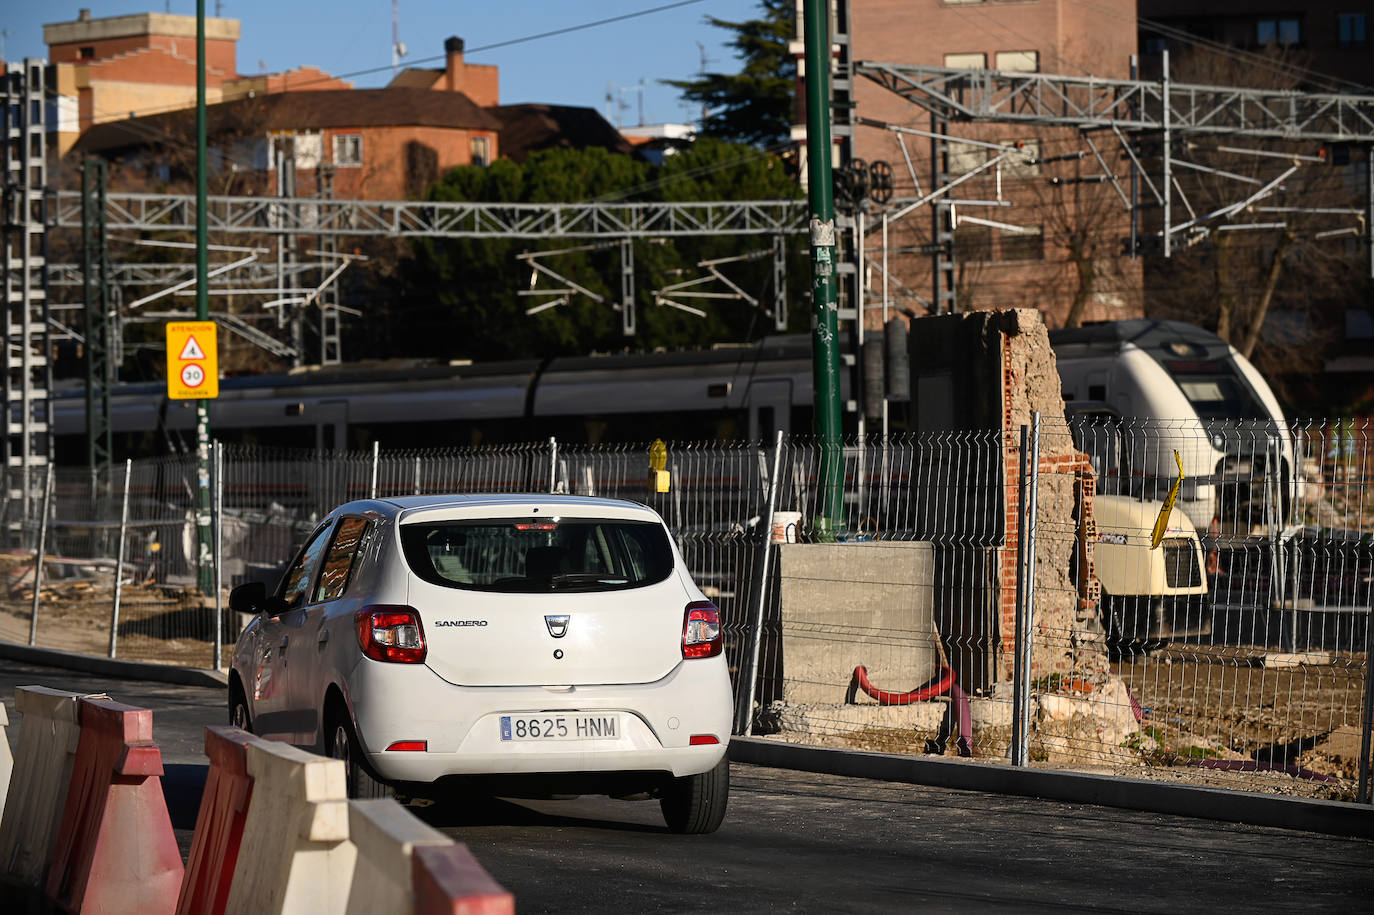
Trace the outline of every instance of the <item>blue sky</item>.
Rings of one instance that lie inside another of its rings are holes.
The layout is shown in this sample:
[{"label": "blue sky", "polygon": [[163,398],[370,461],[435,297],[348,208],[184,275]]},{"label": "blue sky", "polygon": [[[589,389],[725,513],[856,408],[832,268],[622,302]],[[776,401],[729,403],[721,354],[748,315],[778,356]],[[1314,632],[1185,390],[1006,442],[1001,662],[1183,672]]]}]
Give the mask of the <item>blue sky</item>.
[{"label": "blue sky", "polygon": [[[502,0],[480,3],[399,0],[399,36],[410,52],[401,65],[442,67],[443,39],[454,34],[465,39],[470,62],[499,65],[502,103],[543,102],[594,107],[607,115],[606,92],[625,105],[619,116],[626,126],[639,123],[641,79],[644,83],[642,112],[646,123],[693,121],[696,115],[671,87],[659,85],[657,80],[689,78],[701,70],[703,44],[710,71],[733,72],[738,66],[725,42],[731,34],[704,23],[707,15],[735,22],[757,14],[756,0],[702,0],[619,22],[482,51],[481,47],[669,5],[675,0]],[[221,16],[239,19],[238,66],[242,74],[314,66],[350,79],[360,88],[384,85],[391,75],[392,0],[222,0]],[[76,19],[80,8],[89,8],[94,18],[145,12],[195,15],[194,0],[72,0],[71,4],[8,0],[0,17],[6,60],[46,56],[42,24]],[[206,15],[215,15],[215,0],[206,0]]]}]

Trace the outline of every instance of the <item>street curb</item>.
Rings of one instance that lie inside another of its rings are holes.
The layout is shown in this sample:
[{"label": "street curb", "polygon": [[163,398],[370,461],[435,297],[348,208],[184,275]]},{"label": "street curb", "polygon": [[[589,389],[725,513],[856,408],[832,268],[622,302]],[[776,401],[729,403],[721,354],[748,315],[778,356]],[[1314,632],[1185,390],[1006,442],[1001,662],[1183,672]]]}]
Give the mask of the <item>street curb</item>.
[{"label": "street curb", "polygon": [[1312,832],[1349,837],[1374,838],[1374,807],[1354,803],[1296,798],[1217,788],[1169,784],[1146,780],[1095,775],[1057,770],[1015,768],[1005,765],[967,760],[929,759],[781,743],[762,739],[735,737],[729,741],[729,758],[736,762],[819,773],[1029,797]]},{"label": "street curb", "polygon": [[106,658],[59,650],[33,647],[0,641],[0,660],[12,660],[99,675],[220,689],[227,688],[227,674],[211,670]]}]

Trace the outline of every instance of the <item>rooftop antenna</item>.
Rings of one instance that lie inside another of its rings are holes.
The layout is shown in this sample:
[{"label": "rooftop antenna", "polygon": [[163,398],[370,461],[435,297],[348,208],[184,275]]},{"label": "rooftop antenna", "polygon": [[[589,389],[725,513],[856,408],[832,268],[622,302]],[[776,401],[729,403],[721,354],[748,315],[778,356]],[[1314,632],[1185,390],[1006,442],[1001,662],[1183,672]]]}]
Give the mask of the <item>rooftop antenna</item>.
[{"label": "rooftop antenna", "polygon": [[[708,65],[714,61],[708,57],[705,45],[699,41],[697,43],[700,55],[700,68],[699,75],[704,78],[706,75]],[[707,104],[703,101],[700,114],[700,123],[704,130],[708,115],[708,109]]]},{"label": "rooftop antenna", "polygon": [[400,60],[409,52],[406,46],[399,38],[399,0],[392,0],[392,67],[393,77],[397,74]]}]

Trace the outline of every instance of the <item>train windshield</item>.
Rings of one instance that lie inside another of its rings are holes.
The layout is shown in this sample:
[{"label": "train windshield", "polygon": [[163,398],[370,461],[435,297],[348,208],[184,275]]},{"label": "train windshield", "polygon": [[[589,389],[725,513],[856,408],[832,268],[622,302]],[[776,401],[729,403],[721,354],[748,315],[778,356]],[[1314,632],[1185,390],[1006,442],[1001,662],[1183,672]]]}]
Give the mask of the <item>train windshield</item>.
[{"label": "train windshield", "polygon": [[1166,361],[1165,366],[1197,413],[1203,420],[1256,419],[1270,419],[1268,412],[1247,384],[1225,362],[1209,361]]}]

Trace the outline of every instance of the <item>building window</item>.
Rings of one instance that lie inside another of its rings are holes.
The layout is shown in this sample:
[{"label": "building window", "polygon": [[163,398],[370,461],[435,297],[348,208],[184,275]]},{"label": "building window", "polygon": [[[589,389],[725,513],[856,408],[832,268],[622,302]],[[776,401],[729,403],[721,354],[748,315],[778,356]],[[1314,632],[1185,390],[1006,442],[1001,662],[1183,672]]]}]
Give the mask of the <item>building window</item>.
[{"label": "building window", "polygon": [[1008,261],[1044,260],[1043,230],[1038,227],[1026,227],[1017,232],[1001,230],[999,241],[1001,260]]},{"label": "building window", "polygon": [[1366,43],[1366,14],[1362,12],[1338,13],[1338,42],[1343,47],[1364,47]]},{"label": "building window", "polygon": [[947,151],[947,173],[952,176],[958,176],[968,172],[987,162],[989,155],[989,150],[985,147],[960,142],[951,139],[946,145]]},{"label": "building window", "polygon": [[471,141],[471,164],[477,166],[484,166],[488,165],[490,161],[489,144],[489,138],[485,137],[473,137]]},{"label": "building window", "polygon": [[1301,33],[1300,20],[1296,18],[1281,18],[1279,19],[1261,19],[1257,21],[1256,36],[1258,45],[1264,47],[1275,45],[1282,47],[1295,47],[1301,44]]},{"label": "building window", "polygon": [[1000,71],[1017,72],[1038,72],[1039,68],[1038,57],[1038,51],[1033,50],[1019,51],[996,52],[996,69]]},{"label": "building window", "polygon": [[360,166],[363,160],[362,137],[357,134],[341,134],[333,136],[333,161],[336,166]]},{"label": "building window", "polygon": [[1025,178],[1041,176],[1041,167],[1038,161],[1041,155],[1040,148],[1040,141],[1036,139],[1026,139],[1017,141],[1003,141],[1002,146],[1018,148],[1018,152],[1011,155],[1002,161],[1001,166],[1003,174],[1010,177]]},{"label": "building window", "polygon": [[992,260],[992,231],[990,227],[961,221],[954,231],[954,245],[955,257],[959,260],[970,262],[986,262]]},{"label": "building window", "polygon": [[956,53],[944,55],[944,64],[946,68],[963,69],[986,69],[986,53]]},{"label": "building window", "polygon": [[83,60],[92,60],[95,56],[95,50],[94,46],[83,46],[79,48],[78,55],[78,59]]}]

